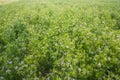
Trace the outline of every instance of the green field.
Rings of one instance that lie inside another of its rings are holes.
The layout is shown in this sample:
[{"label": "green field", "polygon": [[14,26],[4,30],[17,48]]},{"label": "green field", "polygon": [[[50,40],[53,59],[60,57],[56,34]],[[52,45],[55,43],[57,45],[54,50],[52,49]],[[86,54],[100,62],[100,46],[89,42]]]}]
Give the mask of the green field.
[{"label": "green field", "polygon": [[120,80],[120,0],[21,0],[19,1],[15,1],[4,4],[0,4],[0,80]]}]

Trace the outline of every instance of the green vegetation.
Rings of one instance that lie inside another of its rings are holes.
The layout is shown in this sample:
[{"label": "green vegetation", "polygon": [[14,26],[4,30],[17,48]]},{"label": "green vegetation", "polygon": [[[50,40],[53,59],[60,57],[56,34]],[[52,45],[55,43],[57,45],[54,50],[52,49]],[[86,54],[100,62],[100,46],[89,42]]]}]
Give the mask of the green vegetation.
[{"label": "green vegetation", "polygon": [[120,78],[120,6],[120,0],[20,0],[19,2],[15,2],[3,5],[0,5],[0,80],[119,80]]}]

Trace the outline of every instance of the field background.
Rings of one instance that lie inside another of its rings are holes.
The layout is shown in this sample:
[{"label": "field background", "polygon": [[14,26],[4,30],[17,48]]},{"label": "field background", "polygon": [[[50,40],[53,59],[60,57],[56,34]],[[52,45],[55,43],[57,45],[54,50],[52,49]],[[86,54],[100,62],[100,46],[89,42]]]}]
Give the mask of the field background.
[{"label": "field background", "polygon": [[0,0],[0,80],[119,80],[120,78],[120,20],[120,0],[18,0]]},{"label": "field background", "polygon": [[19,0],[0,0],[0,5],[8,4],[9,3],[14,2]]}]

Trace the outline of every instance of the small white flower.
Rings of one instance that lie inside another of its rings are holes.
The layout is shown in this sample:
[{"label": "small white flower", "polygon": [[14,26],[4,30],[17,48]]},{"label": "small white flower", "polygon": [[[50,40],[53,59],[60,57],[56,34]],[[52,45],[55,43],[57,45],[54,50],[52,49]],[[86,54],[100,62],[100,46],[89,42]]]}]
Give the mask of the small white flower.
[{"label": "small white flower", "polygon": [[28,67],[28,65],[24,65],[24,67]]},{"label": "small white flower", "polygon": [[22,80],[26,80],[24,77]]},{"label": "small white flower", "polygon": [[111,59],[109,56],[108,58],[109,62]]},{"label": "small white flower", "polygon": [[64,55],[67,55],[69,53],[65,52]]},{"label": "small white flower", "polygon": [[69,46],[66,46],[66,48],[69,48]]},{"label": "small white flower", "polygon": [[58,46],[57,42],[56,44],[55,42],[55,46]]},{"label": "small white flower", "polygon": [[10,72],[9,68],[7,71],[6,69],[6,73],[10,73]]},{"label": "small white flower", "polygon": [[31,67],[34,67],[36,65],[32,64]]},{"label": "small white flower", "polygon": [[44,47],[41,48],[44,49]]},{"label": "small white flower", "polygon": [[33,74],[34,71],[33,72],[31,69],[30,74]]},{"label": "small white flower", "polygon": [[23,70],[23,67],[20,67],[19,70]]},{"label": "small white flower", "polygon": [[120,35],[115,36],[118,38],[120,38]]},{"label": "small white flower", "polygon": [[98,38],[94,38],[95,42],[97,39]]},{"label": "small white flower", "polygon": [[19,69],[18,68],[18,66],[15,66],[15,70]]},{"label": "small white flower", "polygon": [[21,61],[20,64],[23,64],[24,62],[25,61]]},{"label": "small white flower", "polygon": [[12,61],[7,62],[10,64],[12,64]]},{"label": "small white flower", "polygon": [[15,57],[15,60],[18,60],[18,57]]},{"label": "small white flower", "polygon": [[60,69],[63,71],[65,71],[65,68]]},{"label": "small white flower", "polygon": [[34,57],[32,56],[34,55],[30,55],[30,58]]},{"label": "small white flower", "polygon": [[101,63],[98,63],[98,66],[101,67]]},{"label": "small white flower", "polygon": [[0,76],[0,80],[4,79],[4,77],[2,76]]},{"label": "small white flower", "polygon": [[34,80],[39,80],[39,78],[37,77],[35,77]]},{"label": "small white flower", "polygon": [[78,71],[81,72],[81,68],[78,68]]},{"label": "small white flower", "polygon": [[73,68],[70,64],[70,69],[72,72]]}]

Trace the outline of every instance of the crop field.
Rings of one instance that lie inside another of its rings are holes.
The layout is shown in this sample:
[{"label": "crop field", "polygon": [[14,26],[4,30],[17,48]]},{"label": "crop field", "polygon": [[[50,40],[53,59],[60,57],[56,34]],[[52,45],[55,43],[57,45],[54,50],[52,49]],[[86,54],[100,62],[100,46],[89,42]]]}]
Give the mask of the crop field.
[{"label": "crop field", "polygon": [[120,80],[120,0],[10,0],[0,0],[0,80]]}]

